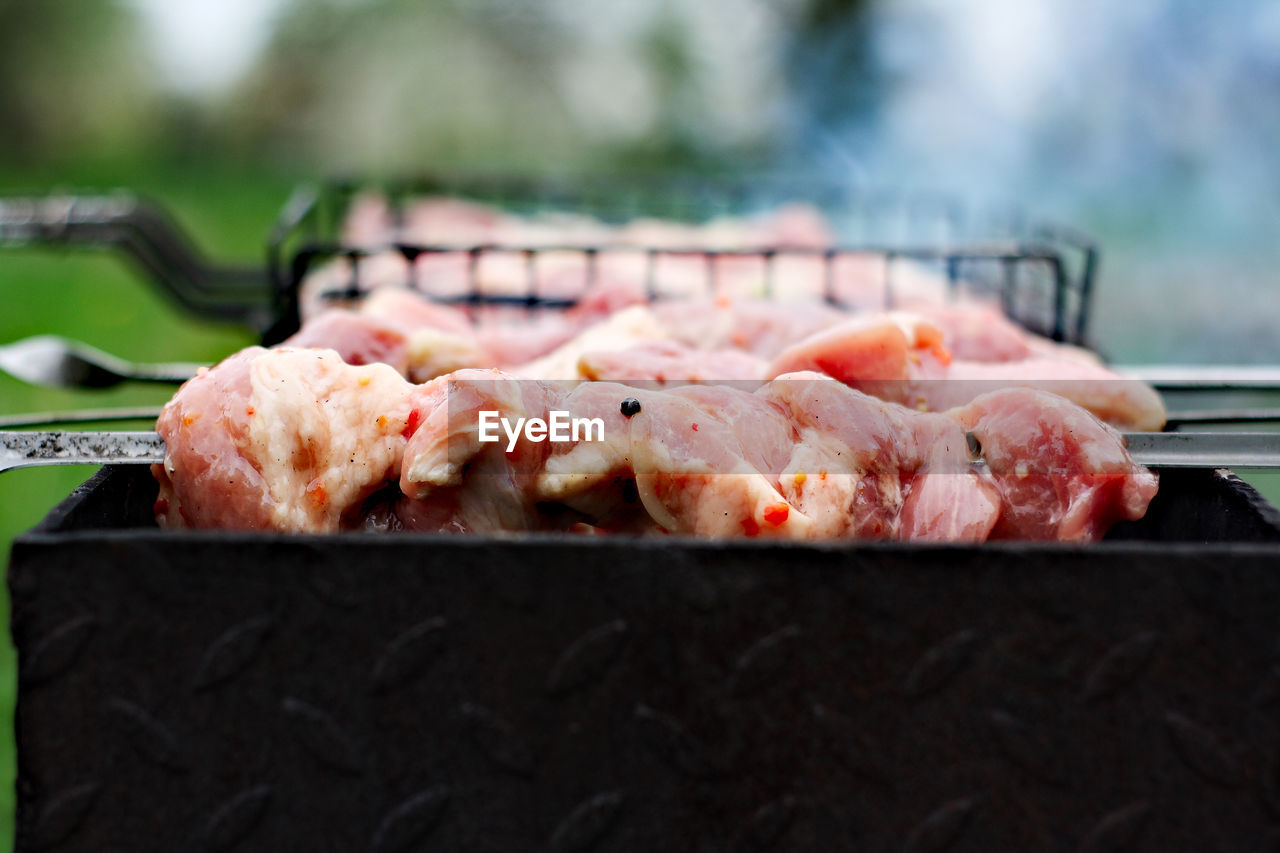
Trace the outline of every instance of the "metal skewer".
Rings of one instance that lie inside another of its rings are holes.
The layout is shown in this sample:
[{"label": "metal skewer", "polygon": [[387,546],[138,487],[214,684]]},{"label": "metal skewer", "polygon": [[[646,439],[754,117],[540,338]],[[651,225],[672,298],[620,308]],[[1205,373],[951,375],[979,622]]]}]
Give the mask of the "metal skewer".
[{"label": "metal skewer", "polygon": [[1280,366],[1270,365],[1228,365],[1214,366],[1180,365],[1116,365],[1112,369],[1128,378],[1148,383],[1158,390],[1168,391],[1280,390]]},{"label": "metal skewer", "polygon": [[41,335],[0,346],[0,369],[28,383],[58,388],[107,388],[129,381],[177,384],[193,377],[201,365],[189,363],[161,363],[147,364],[130,362],[82,343],[51,335]]},{"label": "metal skewer", "polygon": [[77,423],[112,422],[142,420],[155,421],[161,413],[161,407],[156,406],[148,407],[131,407],[38,412],[13,415],[0,415],[0,429],[41,426],[55,426]]},{"label": "metal skewer", "polygon": [[1246,409],[1192,410],[1170,412],[1166,420],[1165,430],[1176,430],[1183,426],[1193,424],[1272,423],[1280,422],[1280,409],[1272,408]]},{"label": "metal skewer", "polygon": [[40,432],[0,431],[0,471],[33,466],[79,464],[154,463],[163,461],[165,448],[163,440],[154,432]]},{"label": "metal skewer", "polygon": [[[71,464],[154,463],[163,462],[165,448],[163,441],[155,432],[28,432],[0,431],[0,471],[29,466]],[[1280,433],[1195,432],[1191,433],[1125,433],[1124,438],[1130,454],[1137,463],[1153,467],[1207,468],[1280,468]],[[980,446],[975,439],[969,443],[980,454]]]}]

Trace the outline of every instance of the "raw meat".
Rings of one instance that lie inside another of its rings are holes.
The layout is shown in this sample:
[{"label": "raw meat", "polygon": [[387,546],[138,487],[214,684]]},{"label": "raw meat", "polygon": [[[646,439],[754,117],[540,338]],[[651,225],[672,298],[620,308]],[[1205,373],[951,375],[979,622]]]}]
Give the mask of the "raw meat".
[{"label": "raw meat", "polygon": [[343,362],[334,351],[248,348],[186,383],[165,407],[156,426],[166,443],[166,462],[152,467],[161,484],[156,516],[162,525],[176,527],[266,529],[296,532],[333,531],[354,523],[364,500],[398,476],[415,397],[421,392],[386,365],[352,366]]},{"label": "raw meat", "polygon": [[[1021,332],[1025,349],[1015,347],[1016,340],[1002,329],[999,341],[985,336],[987,327],[976,329],[970,338],[946,334],[930,320],[915,314],[902,312],[856,317],[811,336],[784,350],[768,368],[767,375],[774,376],[797,370],[815,370],[881,398],[934,412],[959,406],[988,391],[1011,386],[1043,389],[1068,398],[1117,427],[1136,430],[1159,430],[1167,417],[1160,395],[1144,383],[1119,376],[1073,348],[1036,340]],[[989,361],[954,358],[956,350],[994,358]],[[995,355],[1016,355],[1018,360],[996,360]]]}]

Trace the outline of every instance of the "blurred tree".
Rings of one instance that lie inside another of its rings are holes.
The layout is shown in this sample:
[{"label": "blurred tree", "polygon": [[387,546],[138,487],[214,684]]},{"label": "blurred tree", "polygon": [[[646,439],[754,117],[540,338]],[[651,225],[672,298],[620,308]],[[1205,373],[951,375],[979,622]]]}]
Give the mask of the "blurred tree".
[{"label": "blurred tree", "polygon": [[309,161],[313,167],[368,170],[427,167],[435,160],[451,164],[517,160],[552,150],[573,150],[575,130],[551,82],[554,55],[563,49],[535,5],[495,2],[423,3],[404,0],[317,0],[292,3],[284,12],[267,50],[227,105],[229,143],[250,157],[264,151],[279,159]]},{"label": "blurred tree", "polygon": [[575,0],[548,0],[535,4],[504,0],[466,0],[426,4],[404,0],[295,0],[286,9],[263,57],[226,106],[231,141],[248,157],[262,151],[321,170],[396,171],[465,167],[524,169],[620,167],[683,168],[728,161],[759,148],[774,132],[771,112],[782,86],[777,64],[778,26],[768,1],[724,0],[703,4],[642,0],[601,0],[589,6]]},{"label": "blurred tree", "polygon": [[786,14],[782,35],[785,45],[785,70],[789,115],[779,139],[784,158],[812,164],[813,158],[831,159],[833,146],[840,149],[839,157],[856,157],[862,129],[875,120],[880,109],[892,97],[893,81],[886,77],[874,51],[872,0],[778,0]]},{"label": "blurred tree", "polygon": [[150,71],[134,13],[123,3],[109,0],[0,0],[0,159],[15,165],[80,157],[127,155],[149,140],[151,131],[147,119],[153,103]]}]

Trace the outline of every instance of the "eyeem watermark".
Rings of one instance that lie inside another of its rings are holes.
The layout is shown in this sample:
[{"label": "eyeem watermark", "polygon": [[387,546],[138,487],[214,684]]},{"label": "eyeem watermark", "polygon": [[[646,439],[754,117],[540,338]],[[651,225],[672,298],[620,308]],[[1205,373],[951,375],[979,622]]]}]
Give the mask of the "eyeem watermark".
[{"label": "eyeem watermark", "polygon": [[513,423],[498,411],[482,409],[478,414],[478,436],[481,443],[499,442],[504,433],[508,440],[506,452],[512,453],[521,435],[528,441],[537,443],[544,441],[559,442],[604,441],[604,421],[600,418],[572,417],[569,411],[554,410],[548,411],[548,419],[519,417]]}]

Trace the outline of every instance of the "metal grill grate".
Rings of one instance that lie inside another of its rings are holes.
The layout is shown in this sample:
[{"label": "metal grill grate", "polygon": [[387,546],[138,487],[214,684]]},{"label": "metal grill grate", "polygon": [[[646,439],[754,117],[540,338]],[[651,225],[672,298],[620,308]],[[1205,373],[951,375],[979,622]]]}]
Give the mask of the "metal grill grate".
[{"label": "metal grill grate", "polygon": [[[927,279],[946,299],[968,294],[995,303],[1022,326],[1060,341],[1086,343],[1090,294],[1098,253],[1091,240],[1069,229],[1032,222],[1015,211],[975,210],[938,196],[848,190],[813,182],[766,179],[728,183],[700,179],[536,181],[510,179],[430,177],[378,186],[387,201],[389,239],[358,244],[342,237],[343,224],[354,199],[371,185],[337,181],[320,188],[301,188],[287,206],[271,240],[272,272],[285,323],[276,333],[282,336],[296,327],[301,289],[319,277],[318,296],[336,302],[354,301],[376,287],[389,284],[415,289],[435,300],[479,309],[489,306],[538,310],[570,307],[623,258],[642,269],[638,276],[649,299],[721,293],[727,279],[754,267],[755,295],[776,296],[783,269],[790,269],[788,298],[812,298],[856,308],[895,308],[912,287]],[[403,237],[411,205],[429,196],[475,200],[519,216],[587,215],[607,225],[648,217],[698,225],[720,216],[753,217],[799,201],[822,213],[835,238],[822,248],[766,245],[727,248],[711,244],[674,247],[611,240],[554,244],[522,242],[451,243]],[[486,270],[503,268],[508,282],[499,292],[486,283]],[[562,273],[556,287],[548,287],[547,269],[554,267]],[[698,286],[689,287],[690,271],[697,271]],[[672,286],[672,270],[678,270],[680,286]],[[510,284],[511,271],[517,269],[518,284]]]}]

